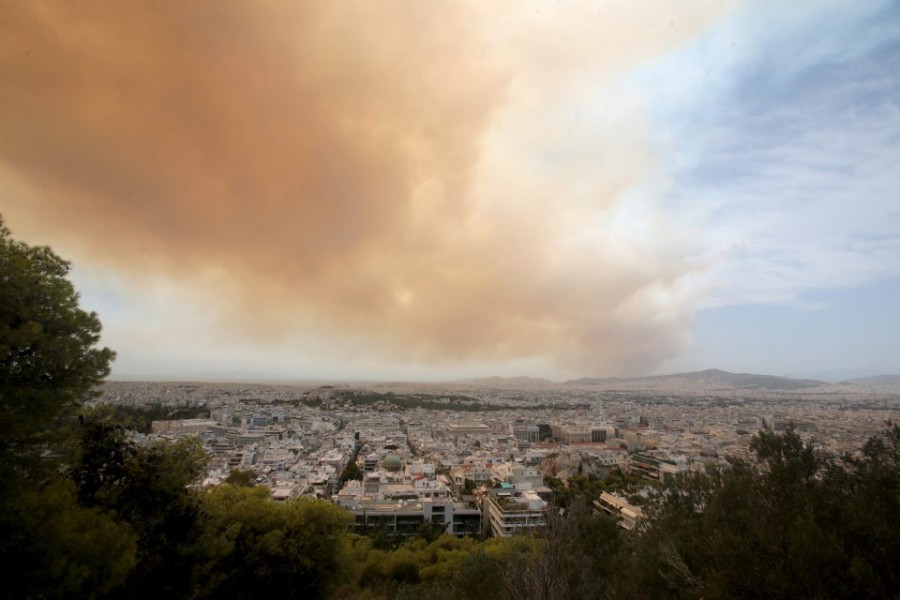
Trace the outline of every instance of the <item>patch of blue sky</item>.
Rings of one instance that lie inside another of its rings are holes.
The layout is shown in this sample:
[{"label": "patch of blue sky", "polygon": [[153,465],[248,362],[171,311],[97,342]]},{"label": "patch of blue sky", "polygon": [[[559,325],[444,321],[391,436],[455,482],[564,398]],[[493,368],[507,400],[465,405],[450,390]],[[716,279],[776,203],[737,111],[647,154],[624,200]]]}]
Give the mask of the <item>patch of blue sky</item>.
[{"label": "patch of blue sky", "polygon": [[694,342],[688,351],[659,368],[657,372],[672,372],[696,370],[713,366],[733,371],[746,371],[776,374],[802,373],[834,368],[864,370],[876,373],[900,374],[900,350],[896,341],[900,338],[900,321],[897,317],[897,308],[900,304],[900,277],[864,284],[851,289],[819,290],[802,296],[804,306],[741,305],[727,306],[701,311],[696,315],[693,334]]},{"label": "patch of blue sky", "polygon": [[674,221],[696,233],[692,251],[710,265],[708,307],[752,302],[801,303],[808,291],[853,285],[900,275],[900,253],[896,242],[900,229],[900,105],[900,5],[892,2],[836,2],[782,3],[752,3],[687,46],[633,73],[630,83],[641,95],[667,166],[670,187],[661,202]]},{"label": "patch of blue sky", "polygon": [[113,319],[125,318],[129,315],[128,306],[132,296],[124,285],[116,281],[108,274],[95,269],[84,268],[77,263],[73,263],[70,278],[79,294],[79,304],[83,310],[97,312],[104,324]]}]

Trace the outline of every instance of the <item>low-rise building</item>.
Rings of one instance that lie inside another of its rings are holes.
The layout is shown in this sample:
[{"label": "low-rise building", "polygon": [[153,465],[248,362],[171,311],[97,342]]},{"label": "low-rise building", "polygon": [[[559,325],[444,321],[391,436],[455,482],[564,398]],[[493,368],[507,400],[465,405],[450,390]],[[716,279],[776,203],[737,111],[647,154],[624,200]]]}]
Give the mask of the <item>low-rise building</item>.
[{"label": "low-rise building", "polygon": [[640,508],[629,503],[623,498],[607,492],[603,492],[598,500],[593,503],[597,510],[601,510],[616,517],[618,521],[619,526],[627,530],[633,530],[643,518],[643,513]]},{"label": "low-rise building", "polygon": [[491,428],[487,425],[480,423],[451,423],[447,425],[447,433],[451,435],[485,435],[491,433]]},{"label": "low-rise building", "polygon": [[638,474],[644,478],[653,481],[662,481],[677,474],[688,470],[688,465],[686,459],[682,456],[674,457],[666,455],[654,456],[642,453],[639,453],[629,456],[628,469],[633,473]]},{"label": "low-rise building", "polygon": [[468,463],[451,468],[451,476],[455,485],[461,487],[465,484],[465,480],[468,479],[475,483],[478,486],[491,481],[493,478],[493,471],[489,468],[482,464],[476,464]]},{"label": "low-rise building", "polygon": [[538,426],[533,424],[529,424],[522,422],[517,422],[510,426],[511,432],[517,440],[531,442],[535,442],[539,441],[540,432]]},{"label": "low-rise building", "polygon": [[494,536],[501,537],[509,537],[530,532],[546,524],[546,515],[548,508],[548,503],[540,498],[534,490],[521,491],[514,489],[510,484],[505,484],[499,488],[494,488],[484,495],[482,501],[482,508],[486,522]]},{"label": "low-rise building", "polygon": [[380,528],[392,534],[408,535],[416,532],[423,526],[432,526],[444,533],[460,536],[478,534],[482,527],[482,514],[480,509],[473,505],[461,502],[455,502],[449,498],[423,498],[418,500],[377,501],[373,500],[354,500],[348,503],[338,503],[354,515],[354,526],[357,531]]},{"label": "low-rise building", "polygon": [[180,420],[151,421],[151,433],[173,433],[196,434],[204,432],[217,425],[216,421],[208,419],[184,419]]}]

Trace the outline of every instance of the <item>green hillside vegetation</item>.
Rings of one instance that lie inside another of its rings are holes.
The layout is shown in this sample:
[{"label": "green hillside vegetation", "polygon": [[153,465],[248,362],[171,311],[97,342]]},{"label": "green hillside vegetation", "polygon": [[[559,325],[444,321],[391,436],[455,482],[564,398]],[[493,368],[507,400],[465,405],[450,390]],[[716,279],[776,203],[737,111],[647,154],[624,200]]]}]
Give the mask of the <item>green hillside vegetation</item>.
[{"label": "green hillside vegetation", "polygon": [[333,399],[325,401],[317,397],[308,397],[290,403],[301,403],[309,407],[327,409],[337,407],[344,408],[352,406],[368,406],[381,405],[387,410],[400,412],[413,409],[470,412],[490,412],[514,410],[522,411],[557,410],[583,410],[590,407],[585,403],[556,405],[528,403],[514,406],[507,404],[487,402],[464,395],[439,395],[423,393],[404,394],[392,392],[379,393],[367,390],[357,390],[335,390]]},{"label": "green hillside vegetation", "polygon": [[585,501],[613,483],[626,490],[635,483],[618,475],[607,481],[585,477],[555,484],[566,501],[549,515],[547,527],[535,535],[513,539],[410,539],[397,546],[380,546],[375,539],[350,533],[350,514],[327,502],[301,499],[276,504],[265,489],[244,476],[210,491],[195,486],[207,459],[196,441],[139,443],[115,411],[82,408],[107,373],[114,353],[97,345],[100,328],[97,316],[78,309],[77,295],[67,279],[68,265],[46,248],[34,248],[12,240],[7,229],[0,227],[0,477],[0,556],[5,572],[0,598],[194,599],[293,598],[582,599],[603,598],[900,598],[900,426],[890,423],[854,455],[837,458],[820,455],[791,428],[782,433],[759,432],[752,441],[756,462],[734,461],[725,468],[678,479],[654,489],[643,506],[649,518],[636,532],[623,532],[610,517],[595,515]]},{"label": "green hillside vegetation", "polygon": [[158,403],[136,406],[113,404],[102,404],[104,410],[111,411],[116,421],[128,428],[143,433],[150,433],[152,421],[205,418],[209,418],[209,411],[207,407],[186,405],[178,406],[168,406]]}]

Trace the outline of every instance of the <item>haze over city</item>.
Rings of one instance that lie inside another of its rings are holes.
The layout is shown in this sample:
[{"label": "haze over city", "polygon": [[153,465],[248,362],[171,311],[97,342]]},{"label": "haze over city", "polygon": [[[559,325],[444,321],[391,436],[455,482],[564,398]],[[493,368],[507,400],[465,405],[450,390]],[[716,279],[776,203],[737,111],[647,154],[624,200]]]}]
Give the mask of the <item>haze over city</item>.
[{"label": "haze over city", "polygon": [[449,379],[490,375],[528,375],[561,379],[584,376],[628,376],[706,369],[809,375],[830,368],[870,374],[900,372],[900,77],[900,9],[890,1],[745,2],[285,3],[259,1],[174,5],[42,2],[7,4],[0,20],[0,214],[18,239],[48,245],[74,263],[73,278],[85,308],[97,311],[104,325],[103,343],[118,351],[112,378]]}]

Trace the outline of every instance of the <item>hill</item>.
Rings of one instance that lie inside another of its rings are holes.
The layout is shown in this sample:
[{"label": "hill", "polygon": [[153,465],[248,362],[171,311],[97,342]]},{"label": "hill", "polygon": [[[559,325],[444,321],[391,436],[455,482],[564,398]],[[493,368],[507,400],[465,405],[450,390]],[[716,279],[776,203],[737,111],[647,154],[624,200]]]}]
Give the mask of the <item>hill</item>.
[{"label": "hill", "polygon": [[782,391],[812,388],[828,385],[824,381],[805,379],[796,379],[767,375],[744,373],[734,373],[717,369],[628,379],[616,378],[583,378],[566,382],[575,385],[617,385],[626,384],[629,388],[636,385],[656,388],[669,387],[691,387],[778,390]]},{"label": "hill", "polygon": [[850,379],[844,382],[853,384],[880,387],[900,387],[900,375],[879,375],[875,376]]},{"label": "hill", "polygon": [[506,377],[492,376],[490,377],[458,380],[452,383],[481,385],[487,387],[518,387],[547,386],[556,385],[556,383],[550,380],[542,378],[526,376]]}]

